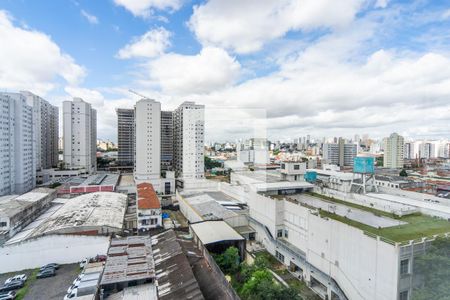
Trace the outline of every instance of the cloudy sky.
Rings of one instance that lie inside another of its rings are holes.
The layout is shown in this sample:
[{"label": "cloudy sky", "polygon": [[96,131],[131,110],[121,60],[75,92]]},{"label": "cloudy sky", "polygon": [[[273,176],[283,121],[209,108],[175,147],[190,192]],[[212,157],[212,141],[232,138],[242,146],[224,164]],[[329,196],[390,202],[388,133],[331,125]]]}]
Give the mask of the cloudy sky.
[{"label": "cloudy sky", "polygon": [[1,0],[0,5],[0,91],[28,90],[42,96],[57,105],[75,96],[91,103],[98,111],[98,138],[116,140],[116,107],[132,107],[139,98],[127,90],[132,89],[162,102],[163,109],[172,109],[187,99],[207,106],[207,140],[230,140],[248,135],[257,135],[265,127],[270,139],[283,140],[309,134],[313,136],[352,136],[356,134],[368,134],[372,137],[381,137],[395,131],[412,138],[450,138],[450,2],[446,0],[410,0],[406,1],[380,0],[227,0],[192,1],[186,0],[109,0],[99,1],[79,0],[65,1]]}]

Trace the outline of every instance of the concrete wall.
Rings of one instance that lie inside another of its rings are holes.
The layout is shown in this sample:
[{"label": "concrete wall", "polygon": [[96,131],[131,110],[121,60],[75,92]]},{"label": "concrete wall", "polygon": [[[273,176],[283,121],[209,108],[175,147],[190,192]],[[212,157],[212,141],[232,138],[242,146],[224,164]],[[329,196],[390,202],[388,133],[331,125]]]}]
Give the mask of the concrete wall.
[{"label": "concrete wall", "polygon": [[184,199],[179,193],[177,189],[176,194],[176,198],[178,201],[180,210],[182,213],[191,223],[196,222],[202,221],[202,217],[198,214],[194,208],[190,206],[190,204],[186,201]]},{"label": "concrete wall", "polygon": [[403,215],[413,213],[419,211],[415,207],[411,206],[380,199],[378,199],[362,194],[346,193],[326,188],[322,188],[315,186],[314,191],[321,194],[331,197],[334,197],[338,199],[348,201],[348,202],[364,206],[399,215]]},{"label": "concrete wall", "polygon": [[0,247],[0,273],[10,272],[39,267],[49,263],[56,263],[63,264],[80,262],[83,258],[95,256],[98,254],[106,254],[109,246],[109,237],[97,236],[54,235],[50,235],[8,246]]},{"label": "concrete wall", "polygon": [[[275,238],[277,229],[283,229],[283,232],[288,232],[288,236],[283,238],[297,249],[295,250],[306,254],[306,262],[302,262],[291,253],[275,244],[263,229],[252,221],[250,222],[257,232],[257,239],[264,244],[269,252],[273,254],[277,251],[285,256],[284,264],[288,266],[292,262],[301,267],[304,271],[303,275],[306,281],[310,281],[311,276],[319,280],[326,286],[330,286],[328,276],[333,278],[349,299],[397,299],[397,292],[399,260],[399,247],[366,235],[362,230],[331,219],[322,218],[314,214],[307,208],[291,202],[282,200],[274,200],[261,196],[249,198],[250,216],[268,227]],[[282,222],[279,221],[280,209],[283,216]],[[327,293],[331,294],[331,288]],[[283,205],[279,205],[280,201]]]}]

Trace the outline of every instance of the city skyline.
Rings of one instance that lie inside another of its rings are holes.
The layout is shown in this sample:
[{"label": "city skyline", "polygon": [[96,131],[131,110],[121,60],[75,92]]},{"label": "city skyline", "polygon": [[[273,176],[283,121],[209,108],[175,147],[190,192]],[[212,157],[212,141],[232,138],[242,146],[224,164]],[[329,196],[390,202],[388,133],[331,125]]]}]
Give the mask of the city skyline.
[{"label": "city skyline", "polygon": [[[115,108],[131,108],[138,99],[127,91],[131,88],[162,103],[164,109],[172,110],[182,101],[195,101],[205,106],[206,139],[228,139],[242,133],[242,126],[210,126],[209,108],[264,109],[266,114],[268,138],[284,140],[303,132],[316,136],[350,136],[358,132],[366,132],[375,137],[384,137],[395,131],[407,138],[448,139],[450,112],[448,99],[450,74],[442,66],[449,65],[449,45],[444,33],[450,22],[450,11],[445,4],[434,1],[345,1],[337,10],[334,3],[325,1],[312,5],[302,2],[296,6],[292,1],[268,2],[246,10],[231,1],[168,1],[164,3],[149,1],[138,7],[125,0],[94,3],[85,1],[49,2],[4,2],[0,8],[0,37],[6,42],[0,53],[0,58],[12,63],[1,65],[0,90],[14,92],[28,90],[59,107],[63,102],[79,96],[99,111],[98,137],[117,141]],[[221,26],[224,17],[247,30],[235,32]],[[33,53],[46,53],[40,62],[33,61]],[[15,51],[23,43],[33,46],[25,51]],[[59,12],[58,16],[46,17],[54,10]],[[224,115],[223,119],[233,120],[233,115]],[[66,26],[54,26],[63,19]],[[244,11],[251,11],[251,17],[245,17]],[[78,28],[69,33],[67,28]]]}]

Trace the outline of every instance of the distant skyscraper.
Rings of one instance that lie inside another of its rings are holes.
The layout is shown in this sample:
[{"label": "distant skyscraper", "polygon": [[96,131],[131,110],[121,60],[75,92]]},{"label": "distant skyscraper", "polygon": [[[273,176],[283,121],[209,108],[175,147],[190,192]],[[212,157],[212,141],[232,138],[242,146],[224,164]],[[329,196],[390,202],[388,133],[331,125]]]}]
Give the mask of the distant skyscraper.
[{"label": "distant skyscraper", "polygon": [[169,111],[161,111],[161,170],[167,170],[171,171],[173,168],[173,155],[174,150],[173,129],[174,129],[173,122],[173,112]]},{"label": "distant skyscraper", "polygon": [[415,159],[415,143],[413,142],[406,142],[404,145],[404,158],[407,159]]},{"label": "distant skyscraper", "polygon": [[3,120],[0,127],[0,167],[0,195],[15,194],[20,194],[28,191],[35,187],[36,177],[36,159],[35,142],[33,122],[33,102],[26,98],[23,94],[17,93],[0,93],[0,119]]},{"label": "distant skyscraper", "polygon": [[323,146],[323,159],[328,163],[337,165],[341,167],[348,166],[352,166],[354,157],[356,157],[357,153],[357,145],[350,143],[346,143],[343,138],[339,138],[337,143],[325,143]]},{"label": "distant skyscraper", "polygon": [[118,119],[118,163],[121,165],[127,165],[132,166],[134,163],[134,155],[135,151],[134,147],[135,143],[135,138],[134,109],[121,109],[119,108],[116,110]]},{"label": "distant skyscraper", "polygon": [[389,137],[385,139],[384,148],[384,155],[383,166],[386,168],[392,168],[394,169],[399,168],[403,168],[404,162],[404,138],[396,133],[392,133]]},{"label": "distant skyscraper", "polygon": [[151,182],[155,189],[155,190],[159,190],[161,170],[161,103],[151,99],[142,99],[136,103],[135,108],[135,157],[134,176],[136,180]]},{"label": "distant skyscraper", "polygon": [[183,102],[174,112],[174,165],[177,176],[186,179],[197,179],[204,178],[204,105],[198,105],[193,102]]},{"label": "distant skyscraper", "polygon": [[33,105],[33,125],[35,129],[34,135],[36,144],[35,148],[36,152],[36,169],[39,170],[52,168],[57,166],[58,162],[58,150],[59,128],[59,112],[58,107],[52,105],[47,101],[40,97],[30,92],[21,92]]},{"label": "distant skyscraper", "polygon": [[73,101],[63,101],[63,116],[64,158],[65,166],[68,168],[84,168],[86,172],[91,173],[96,171],[96,152],[97,130],[97,111],[91,107],[91,104],[85,102],[80,98],[74,98]]}]

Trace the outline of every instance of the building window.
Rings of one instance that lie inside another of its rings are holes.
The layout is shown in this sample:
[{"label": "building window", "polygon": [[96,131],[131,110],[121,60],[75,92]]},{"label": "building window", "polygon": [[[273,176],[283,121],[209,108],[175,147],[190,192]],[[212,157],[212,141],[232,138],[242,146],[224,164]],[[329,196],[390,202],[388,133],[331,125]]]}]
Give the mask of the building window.
[{"label": "building window", "polygon": [[284,237],[287,238],[288,238],[288,230],[284,230]]},{"label": "building window", "polygon": [[277,251],[275,251],[275,254],[276,258],[284,264],[284,257],[285,259],[284,255]]},{"label": "building window", "polygon": [[281,169],[285,169],[285,164],[281,164]]},{"label": "building window", "polygon": [[0,227],[6,227],[7,225],[7,223],[5,222],[0,222]]},{"label": "building window", "polygon": [[294,170],[299,170],[300,169],[300,165],[296,165],[298,164],[294,165]]},{"label": "building window", "polygon": [[402,275],[409,274],[409,259],[403,259],[405,260],[401,260],[400,265],[400,274]]},{"label": "building window", "polygon": [[406,291],[404,291],[400,292],[399,296],[399,300],[408,300],[409,298],[409,294],[407,289]]},{"label": "building window", "polygon": [[277,231],[277,237],[279,238],[283,237],[283,230],[281,229]]}]

